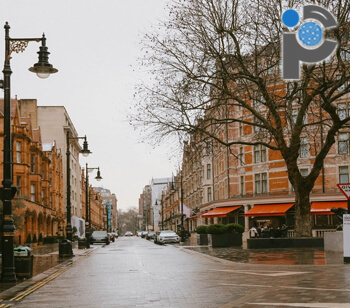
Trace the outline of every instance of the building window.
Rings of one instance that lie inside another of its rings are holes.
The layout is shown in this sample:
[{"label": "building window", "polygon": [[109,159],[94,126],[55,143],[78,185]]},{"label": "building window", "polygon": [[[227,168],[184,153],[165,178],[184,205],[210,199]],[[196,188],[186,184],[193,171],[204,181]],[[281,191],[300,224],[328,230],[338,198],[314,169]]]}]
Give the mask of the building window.
[{"label": "building window", "polygon": [[31,201],[34,202],[36,201],[35,194],[35,184],[31,184]]},{"label": "building window", "polygon": [[[293,109],[292,112],[292,120],[294,124],[296,123],[299,110],[297,109]],[[303,125],[307,124],[307,114],[305,114],[303,118],[303,122],[302,123]]]},{"label": "building window", "polygon": [[242,137],[243,137],[243,124],[241,123],[239,123],[239,136]]},{"label": "building window", "polygon": [[16,181],[17,192],[17,196],[20,197],[21,195],[21,191],[22,181],[21,176],[17,176]]},{"label": "building window", "polygon": [[41,193],[41,204],[44,205],[44,190],[42,190]]},{"label": "building window", "polygon": [[260,120],[256,117],[254,115],[254,123],[253,121],[254,125],[254,131],[255,133],[259,133],[262,129],[262,127],[260,125],[262,124]]},{"label": "building window", "polygon": [[349,183],[349,179],[348,166],[340,166],[339,169],[339,183]]},{"label": "building window", "polygon": [[301,158],[305,158],[308,157],[309,153],[308,149],[307,138],[301,138],[300,143],[300,156]]},{"label": "building window", "polygon": [[244,164],[244,154],[243,147],[240,147],[239,152],[239,162],[240,166],[243,166]]},{"label": "building window", "polygon": [[16,161],[17,163],[21,163],[21,142],[16,142]]},{"label": "building window", "polygon": [[212,191],[211,187],[208,187],[207,190],[207,194],[208,202],[212,201]]},{"label": "building window", "polygon": [[309,172],[307,168],[301,168],[300,171],[301,176],[303,177],[307,177]]},{"label": "building window", "polygon": [[241,176],[240,179],[240,192],[242,196],[245,194],[245,190],[244,187],[245,189],[244,183],[245,185],[244,180],[244,176]]},{"label": "building window", "polygon": [[31,173],[35,173],[35,155],[31,154],[30,163],[31,163],[30,167]]},{"label": "building window", "polygon": [[265,147],[261,145],[255,145],[254,148],[254,161],[255,163],[266,162],[266,147]]},{"label": "building window", "polygon": [[267,173],[263,173],[259,174],[255,174],[255,192],[256,194],[267,193]]},{"label": "building window", "polygon": [[207,164],[207,179],[211,179],[211,164]]},{"label": "building window", "polygon": [[210,155],[212,152],[212,147],[210,143],[207,143],[206,146],[206,154]]},{"label": "building window", "polygon": [[341,154],[348,154],[348,137],[347,133],[340,133],[338,136],[338,153]]},{"label": "building window", "polygon": [[350,113],[349,103],[339,103],[337,106],[337,112],[340,119],[340,120],[344,120],[345,118],[349,117]]}]

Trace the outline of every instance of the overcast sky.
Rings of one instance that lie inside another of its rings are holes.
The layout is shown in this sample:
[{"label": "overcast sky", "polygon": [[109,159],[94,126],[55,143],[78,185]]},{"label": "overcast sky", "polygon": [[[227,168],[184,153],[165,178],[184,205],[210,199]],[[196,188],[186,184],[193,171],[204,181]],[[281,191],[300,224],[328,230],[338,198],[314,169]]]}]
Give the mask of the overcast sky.
[{"label": "overcast sky", "polygon": [[[0,21],[4,25],[7,20],[11,26],[10,36],[14,38],[23,38],[40,37],[45,32],[51,63],[60,71],[44,80],[29,72],[28,68],[37,62],[37,54],[39,43],[31,42],[23,54],[12,53],[11,67],[13,72],[11,79],[11,97],[17,95],[19,99],[33,98],[38,100],[38,105],[49,106],[65,106],[79,136],[87,136],[90,150],[94,153],[87,158],[80,157],[82,167],[87,161],[90,167],[100,167],[103,179],[100,183],[92,180],[95,175],[90,174],[91,184],[106,187],[118,196],[118,208],[125,209],[138,206],[138,199],[143,187],[148,184],[152,178],[171,176],[176,164],[167,158],[171,156],[165,144],[155,149],[146,144],[140,143],[141,139],[139,133],[128,124],[127,113],[133,101],[134,85],[144,78],[139,72],[136,66],[136,58],[141,55],[139,43],[143,34],[160,20],[166,18],[165,0],[49,0],[15,0],[7,1],[1,0]],[[4,60],[4,30],[0,42],[1,65]]]}]

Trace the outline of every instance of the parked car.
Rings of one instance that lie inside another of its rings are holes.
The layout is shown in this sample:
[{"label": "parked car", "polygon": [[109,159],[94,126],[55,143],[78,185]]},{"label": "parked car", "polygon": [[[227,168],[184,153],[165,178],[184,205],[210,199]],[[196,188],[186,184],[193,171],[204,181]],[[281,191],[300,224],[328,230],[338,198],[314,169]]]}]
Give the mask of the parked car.
[{"label": "parked car", "polygon": [[141,238],[145,238],[147,236],[148,232],[149,231],[142,231],[141,234]]},{"label": "parked car", "polygon": [[115,238],[113,233],[108,233],[108,234],[110,241],[115,242]]},{"label": "parked car", "polygon": [[125,234],[125,236],[133,236],[133,233],[131,231],[127,231]]},{"label": "parked car", "polygon": [[108,233],[107,235],[107,231],[93,231],[92,235],[90,237],[90,242],[91,244],[98,243],[104,243],[108,245],[110,244],[110,239]]},{"label": "parked car", "polygon": [[113,234],[115,239],[118,238],[118,232],[114,232],[111,234]]},{"label": "parked car", "polygon": [[170,230],[160,230],[162,231],[157,231],[154,238],[154,242],[157,243],[163,244],[168,243],[178,243],[180,242],[180,238],[174,231]]},{"label": "parked car", "polygon": [[146,239],[149,240],[154,239],[155,235],[155,232],[153,231],[149,231],[147,235],[146,234]]},{"label": "parked car", "polygon": [[141,236],[142,232],[142,230],[141,232],[140,230],[136,232],[137,237],[138,236]]}]

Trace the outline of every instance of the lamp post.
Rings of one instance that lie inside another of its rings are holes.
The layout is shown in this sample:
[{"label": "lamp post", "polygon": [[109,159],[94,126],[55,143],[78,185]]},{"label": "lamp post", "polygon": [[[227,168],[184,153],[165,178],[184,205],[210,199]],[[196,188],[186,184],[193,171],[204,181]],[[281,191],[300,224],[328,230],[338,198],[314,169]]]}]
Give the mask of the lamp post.
[{"label": "lamp post", "polygon": [[86,233],[85,231],[87,242],[87,248],[91,247],[90,246],[89,243],[90,239],[91,223],[91,218],[90,211],[91,213],[90,204],[89,183],[89,177],[88,173],[90,169],[90,171],[97,169],[97,176],[94,178],[98,181],[100,181],[102,178],[100,174],[100,170],[99,167],[95,168],[90,168],[88,167],[88,163],[86,163],[86,170],[85,168],[86,174],[85,185],[86,207],[86,219],[85,224],[87,228],[86,229]]},{"label": "lamp post", "polygon": [[66,136],[67,147],[66,151],[67,167],[67,207],[66,205],[67,213],[66,234],[66,238],[71,241],[72,241],[72,236],[71,215],[71,195],[70,174],[70,140],[73,140],[84,139],[83,148],[80,152],[81,153],[82,153],[84,157],[87,157],[92,152],[88,149],[88,145],[87,141],[86,136],[82,137],[70,137],[70,135],[69,131],[67,131]]},{"label": "lamp post", "polygon": [[42,42],[42,44],[38,53],[39,57],[38,63],[34,64],[29,70],[35,73],[41,78],[47,78],[49,75],[58,71],[48,61],[49,52],[47,51],[45,34],[40,38],[11,38],[9,34],[10,27],[7,21],[4,26],[5,32],[5,57],[3,73],[5,78],[0,81],[0,88],[4,89],[4,148],[3,171],[3,186],[0,190],[0,198],[3,203],[3,220],[1,228],[2,260],[1,282],[11,282],[16,281],[13,246],[14,246],[14,233],[15,229],[12,214],[12,200],[16,193],[16,188],[12,186],[13,182],[12,165],[12,147],[11,124],[11,84],[10,79],[12,73],[10,65],[11,53],[14,52],[18,53],[24,51],[30,41]]}]

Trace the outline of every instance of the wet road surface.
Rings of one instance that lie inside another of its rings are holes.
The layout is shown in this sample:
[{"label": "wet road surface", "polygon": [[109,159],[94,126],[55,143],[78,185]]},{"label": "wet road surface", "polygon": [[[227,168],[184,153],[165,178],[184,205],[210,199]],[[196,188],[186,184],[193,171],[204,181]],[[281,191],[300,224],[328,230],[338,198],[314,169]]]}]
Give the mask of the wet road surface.
[{"label": "wet road surface", "polygon": [[337,264],[313,265],[277,265],[245,263],[237,263],[207,255],[180,246],[168,245],[158,245],[137,237],[120,238],[114,243],[100,248],[80,262],[75,263],[68,269],[20,301],[15,307],[174,307],[302,307],[350,307],[350,265]]}]

